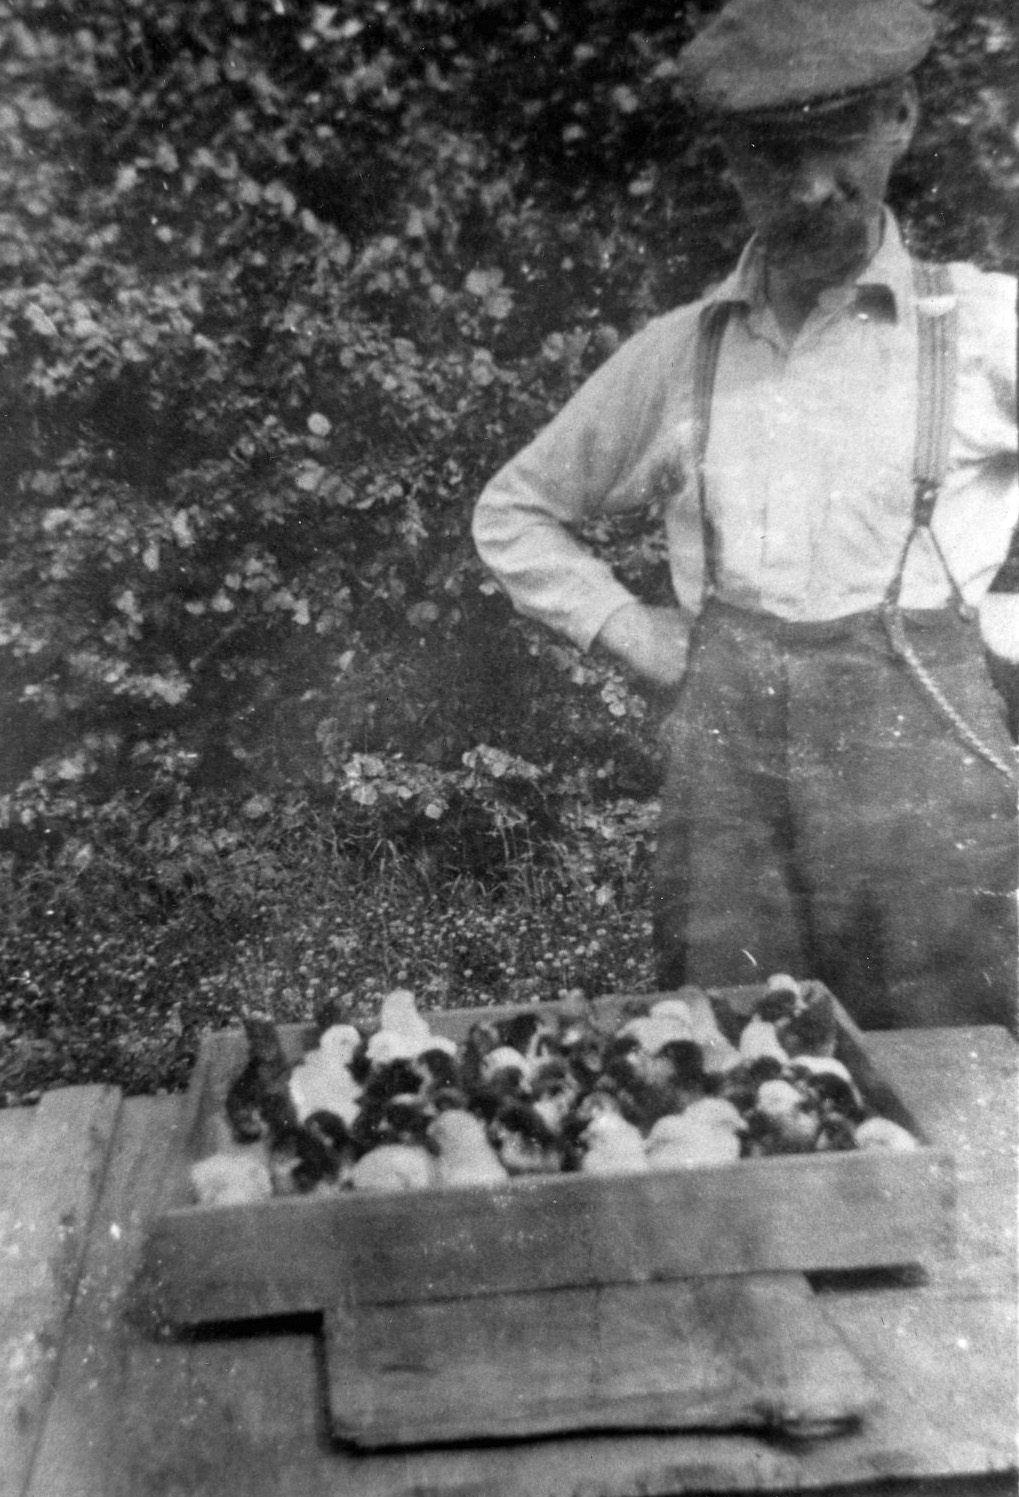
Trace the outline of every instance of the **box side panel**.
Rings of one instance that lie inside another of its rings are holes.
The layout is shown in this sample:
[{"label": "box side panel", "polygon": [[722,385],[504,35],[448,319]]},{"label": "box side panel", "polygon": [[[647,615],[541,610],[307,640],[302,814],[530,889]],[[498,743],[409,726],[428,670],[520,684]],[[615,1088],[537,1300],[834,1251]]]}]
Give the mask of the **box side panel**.
[{"label": "box side panel", "polygon": [[913,1154],[864,1154],[751,1161],[726,1168],[637,1177],[525,1181],[501,1188],[287,1199],[250,1207],[195,1208],[167,1213],[154,1223],[145,1247],[142,1275],[143,1294],[163,1319],[180,1324],[309,1311],[337,1303],[344,1294],[363,1304],[389,1304],[699,1276],[864,1267],[917,1261],[935,1246],[944,1250],[951,1217],[952,1173],[939,1153],[923,1150]]}]

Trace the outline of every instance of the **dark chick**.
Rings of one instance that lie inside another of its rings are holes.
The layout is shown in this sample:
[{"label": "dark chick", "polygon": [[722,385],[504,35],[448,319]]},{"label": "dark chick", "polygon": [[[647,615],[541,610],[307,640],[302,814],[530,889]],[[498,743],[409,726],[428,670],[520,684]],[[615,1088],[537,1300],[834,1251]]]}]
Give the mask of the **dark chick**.
[{"label": "dark chick", "polygon": [[833,1055],[836,1046],[838,1029],[833,1000],[824,989],[805,985],[808,989],[804,1006],[785,1021],[779,1028],[779,1036],[784,1047],[790,1055],[803,1054],[819,1056]]},{"label": "dark chick", "polygon": [[252,1142],[265,1134],[264,1103],[274,1094],[288,1095],[289,1064],[284,1054],[275,1025],[269,1016],[248,1013],[243,1020],[248,1046],[248,1059],[242,1071],[230,1086],[224,1104],[224,1109],[235,1138],[240,1142]]},{"label": "dark chick", "polygon": [[445,1050],[434,1048],[422,1051],[412,1064],[415,1071],[421,1078],[424,1090],[430,1092],[459,1087],[461,1080],[461,1069],[458,1061]]},{"label": "dark chick", "polygon": [[485,1057],[498,1047],[502,1042],[499,1032],[493,1024],[479,1020],[471,1025],[462,1047],[461,1076],[462,1085],[470,1092],[483,1083]]},{"label": "dark chick", "polygon": [[523,1101],[507,1101],[497,1112],[487,1127],[488,1136],[508,1173],[512,1175],[559,1172],[563,1167],[563,1146],[561,1137],[550,1129],[534,1107]]}]

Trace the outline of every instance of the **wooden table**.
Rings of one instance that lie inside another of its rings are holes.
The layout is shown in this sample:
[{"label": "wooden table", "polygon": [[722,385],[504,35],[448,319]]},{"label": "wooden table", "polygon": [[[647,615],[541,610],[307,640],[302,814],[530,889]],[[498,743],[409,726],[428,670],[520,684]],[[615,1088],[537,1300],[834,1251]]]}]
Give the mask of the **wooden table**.
[{"label": "wooden table", "polygon": [[904,1497],[993,1497],[1017,1491],[1016,1180],[1016,1046],[1001,1029],[921,1030],[871,1036],[873,1055],[934,1140],[955,1150],[959,1170],[958,1256],[931,1265],[922,1284],[882,1277],[814,1284],[825,1309],[882,1389],[883,1407],[855,1433],[797,1443],[748,1435],[600,1435],[362,1456],[331,1446],[325,1435],[320,1338],[313,1318],[174,1340],[146,1340],[125,1317],[139,1239],[157,1196],[161,1168],[180,1123],[180,1098],[124,1099],[113,1088],[74,1088],[51,1093],[35,1108],[0,1112],[0,1497],[263,1497],[325,1497],[648,1497],[668,1493],[819,1491]]}]

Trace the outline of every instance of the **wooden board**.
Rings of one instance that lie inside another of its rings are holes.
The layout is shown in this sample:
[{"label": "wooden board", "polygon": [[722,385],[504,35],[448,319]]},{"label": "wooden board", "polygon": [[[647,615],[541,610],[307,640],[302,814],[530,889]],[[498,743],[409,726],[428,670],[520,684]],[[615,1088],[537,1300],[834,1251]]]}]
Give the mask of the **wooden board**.
[{"label": "wooden board", "polygon": [[[497,1188],[286,1198],[246,1207],[205,1208],[189,1205],[189,1165],[212,1148],[222,1130],[222,1100],[246,1053],[242,1034],[227,1031],[205,1041],[187,1104],[184,1147],[170,1166],[162,1208],[150,1227],[139,1283],[139,1312],[169,1324],[182,1325],[320,1310],[347,1293],[361,1304],[388,1304],[718,1275],[835,1269],[905,1263],[950,1252],[954,1172],[949,1154],[927,1146],[913,1153],[864,1152],[790,1156],[743,1161],[725,1168],[600,1179],[579,1175],[520,1178]],[[862,1037],[845,1020],[841,1043],[848,1062],[882,1110],[919,1132],[919,1126],[870,1061]],[[459,1038],[478,1015],[475,1010],[429,1016],[435,1030]],[[619,997],[597,1004],[601,1022],[616,1024],[628,999]],[[309,1031],[291,1028],[283,1036],[294,1057],[302,1053]],[[725,1000],[751,1008],[757,990],[729,990]]]},{"label": "wooden board", "polygon": [[448,1443],[476,1438],[518,1438],[565,1430],[761,1428],[803,1436],[835,1433],[851,1426],[878,1403],[877,1391],[798,1275],[754,1275],[733,1280],[707,1277],[663,1284],[505,1296],[416,1305],[337,1308],[324,1317],[333,1436],[365,1448]]},{"label": "wooden board", "polygon": [[0,1493],[20,1493],[29,1472],[55,1378],[65,1319],[73,1302],[85,1247],[120,1109],[120,1092],[110,1087],[89,1086],[46,1094],[36,1107],[0,1113],[0,1387]]},{"label": "wooden board", "polygon": [[[254,1334],[238,1329],[162,1341],[138,1334],[122,1314],[148,1220],[160,1205],[160,1170],[177,1149],[172,1132],[182,1113],[183,1098],[128,1100],[93,1230],[45,1435],[25,1497],[296,1497],[622,1497],[717,1493],[857,1492],[875,1497],[1015,1497],[1015,1409],[985,1395],[992,1379],[1015,1358],[1015,1348],[988,1334],[998,1307],[973,1298],[971,1285],[957,1304],[945,1286],[874,1292],[832,1291],[825,1299],[867,1367],[878,1373],[884,1405],[857,1428],[836,1439],[799,1441],[739,1433],[614,1433],[367,1453],[330,1443],[323,1413],[320,1351],[312,1322],[276,1322]],[[924,1054],[924,1070],[910,1064],[910,1036],[872,1036],[883,1069],[886,1041],[896,1045],[895,1081],[914,1104],[935,1142],[956,1147],[976,1135],[982,1122],[971,1100],[986,1052],[971,1064],[954,1031],[945,1031],[940,1046]],[[940,1104],[946,1095],[959,1103],[963,1117],[942,1119]],[[1014,1208],[998,1200],[997,1229],[1004,1232]],[[959,1264],[964,1268],[972,1244],[963,1218]],[[918,1394],[916,1371],[936,1368]],[[994,1196],[978,1217],[990,1227]]]}]

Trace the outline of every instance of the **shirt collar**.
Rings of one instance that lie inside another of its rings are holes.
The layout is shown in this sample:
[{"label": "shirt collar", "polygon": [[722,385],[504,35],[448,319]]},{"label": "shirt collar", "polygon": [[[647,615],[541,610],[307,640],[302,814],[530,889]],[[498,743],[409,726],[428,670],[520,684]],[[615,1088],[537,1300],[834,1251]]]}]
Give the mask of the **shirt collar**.
[{"label": "shirt collar", "polygon": [[[914,299],[911,262],[894,216],[886,207],[883,211],[883,230],[881,244],[872,259],[850,283],[822,295],[822,305],[833,310],[840,306],[858,306],[894,322],[901,310]],[[755,235],[745,247],[734,270],[703,299],[709,305],[726,303],[745,306],[759,316],[765,308],[764,269],[759,243]]]}]

